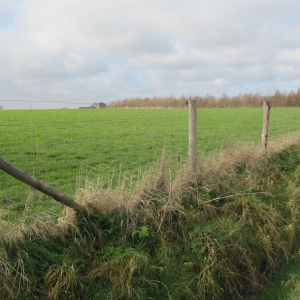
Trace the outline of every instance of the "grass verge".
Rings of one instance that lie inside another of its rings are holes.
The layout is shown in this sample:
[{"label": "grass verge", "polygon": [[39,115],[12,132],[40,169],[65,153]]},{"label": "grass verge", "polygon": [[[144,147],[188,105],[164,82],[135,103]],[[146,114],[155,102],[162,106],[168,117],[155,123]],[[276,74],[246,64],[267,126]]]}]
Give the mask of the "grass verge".
[{"label": "grass verge", "polygon": [[[27,226],[26,218],[18,224],[11,224],[7,221],[1,221],[0,234],[0,295],[6,299],[220,299],[241,299],[252,298],[260,293],[268,282],[288,263],[296,259],[293,255],[298,247],[300,186],[300,135],[294,135],[288,140],[278,142],[270,146],[268,155],[255,148],[247,146],[229,149],[200,162],[196,176],[192,176],[187,167],[174,175],[168,167],[167,158],[163,155],[156,172],[148,172],[137,183],[126,177],[116,189],[102,184],[100,179],[94,180],[88,179],[77,188],[76,200],[87,207],[90,212],[86,215],[80,215],[67,208],[55,223],[50,217],[37,218],[32,226]],[[296,275],[283,284],[297,287],[298,279]]]}]

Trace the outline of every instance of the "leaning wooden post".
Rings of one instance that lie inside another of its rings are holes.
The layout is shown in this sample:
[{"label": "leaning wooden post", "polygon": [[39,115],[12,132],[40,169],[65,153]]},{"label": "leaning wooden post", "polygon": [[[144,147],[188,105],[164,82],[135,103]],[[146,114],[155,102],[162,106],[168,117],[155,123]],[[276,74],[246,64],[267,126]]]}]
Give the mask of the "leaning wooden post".
[{"label": "leaning wooden post", "polygon": [[264,101],[263,104],[263,124],[262,141],[262,145],[265,151],[267,151],[268,137],[268,130],[270,114],[270,105],[269,101]]},{"label": "leaning wooden post", "polygon": [[196,133],[197,123],[197,101],[195,100],[190,100],[188,101],[189,107],[189,149],[188,153],[189,159],[189,166],[192,172],[196,173],[197,162],[196,147],[197,137]]},{"label": "leaning wooden post", "polygon": [[82,213],[86,212],[85,208],[70,198],[66,195],[58,191],[50,186],[44,182],[37,179],[33,177],[21,170],[16,167],[7,161],[0,157],[0,169],[22,182],[48,195],[57,201],[77,211]]}]

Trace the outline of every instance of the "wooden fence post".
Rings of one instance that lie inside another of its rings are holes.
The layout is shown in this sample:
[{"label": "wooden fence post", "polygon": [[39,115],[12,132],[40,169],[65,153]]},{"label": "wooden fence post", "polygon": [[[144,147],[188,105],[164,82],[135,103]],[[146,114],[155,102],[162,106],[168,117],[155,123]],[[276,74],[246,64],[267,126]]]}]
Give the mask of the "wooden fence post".
[{"label": "wooden fence post", "polygon": [[70,198],[66,195],[58,191],[47,184],[33,177],[11,164],[7,161],[0,157],[0,169],[22,182],[46,194],[54,199],[59,202],[77,211],[82,213],[86,212],[85,208]]},{"label": "wooden fence post", "polygon": [[267,152],[268,138],[268,130],[270,114],[270,109],[271,109],[269,101],[264,101],[263,104],[263,124],[262,141],[262,145],[265,151],[266,150]]},{"label": "wooden fence post", "polygon": [[196,174],[197,160],[196,148],[197,136],[197,130],[196,132],[197,124],[197,101],[195,100],[190,100],[188,101],[189,107],[189,149],[188,153],[189,159],[189,166],[192,172]]}]

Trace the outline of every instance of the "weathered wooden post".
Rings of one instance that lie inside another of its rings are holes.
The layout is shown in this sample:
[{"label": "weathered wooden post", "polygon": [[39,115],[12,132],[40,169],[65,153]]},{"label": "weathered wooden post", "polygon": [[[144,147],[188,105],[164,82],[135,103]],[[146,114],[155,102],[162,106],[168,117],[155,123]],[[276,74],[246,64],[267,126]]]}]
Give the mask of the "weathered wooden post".
[{"label": "weathered wooden post", "polygon": [[58,191],[50,186],[44,182],[37,179],[33,177],[21,170],[16,167],[7,161],[0,157],[0,169],[22,182],[46,194],[54,199],[59,202],[77,211],[82,213],[86,212],[85,208],[70,198],[66,195]]},{"label": "weathered wooden post", "polygon": [[189,160],[189,166],[192,172],[196,174],[197,160],[196,148],[197,136],[197,130],[196,132],[197,126],[197,101],[195,100],[190,100],[188,101],[189,109],[189,148],[188,152]]},{"label": "weathered wooden post", "polygon": [[269,101],[264,101],[263,104],[263,124],[262,141],[262,145],[265,151],[267,151],[268,137],[268,130],[270,114],[270,105]]}]

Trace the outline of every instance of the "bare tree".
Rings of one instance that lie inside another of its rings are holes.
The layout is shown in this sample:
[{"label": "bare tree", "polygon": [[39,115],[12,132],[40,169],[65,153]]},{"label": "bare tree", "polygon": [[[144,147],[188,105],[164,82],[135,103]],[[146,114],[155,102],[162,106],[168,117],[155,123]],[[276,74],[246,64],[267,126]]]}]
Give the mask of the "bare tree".
[{"label": "bare tree", "polygon": [[1,104],[0,106],[0,110],[3,110],[4,108]]}]

